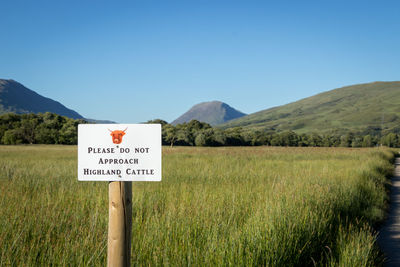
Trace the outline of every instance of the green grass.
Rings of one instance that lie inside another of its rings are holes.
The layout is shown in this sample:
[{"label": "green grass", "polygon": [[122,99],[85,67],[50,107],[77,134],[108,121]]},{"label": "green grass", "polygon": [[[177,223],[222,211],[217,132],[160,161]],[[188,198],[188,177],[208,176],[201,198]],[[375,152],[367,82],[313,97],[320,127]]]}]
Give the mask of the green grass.
[{"label": "green grass", "polygon": [[384,132],[400,131],[399,125],[400,121],[400,109],[398,105],[400,98],[400,82],[377,82],[371,83],[354,85],[341,88],[318,94],[295,102],[265,110],[245,116],[222,125],[223,128],[228,128],[240,126],[248,130],[272,130],[283,131],[292,130],[299,134],[312,132],[323,133],[329,132],[348,133],[349,131],[360,132],[365,131],[368,127],[377,128],[383,127]]},{"label": "green grass", "polygon": [[[163,181],[159,183],[137,182],[133,184],[132,265],[211,266],[219,265],[242,266],[260,265],[271,266],[302,266],[315,264],[321,266],[362,266],[379,265],[381,261],[375,242],[372,226],[383,219],[387,196],[385,188],[388,182],[386,178],[392,171],[393,152],[386,149],[302,148],[245,147],[241,148],[198,148],[177,147],[163,149]],[[104,182],[77,182],[76,146],[0,146],[0,266],[18,265],[35,266],[40,265],[97,266],[106,264],[108,205],[108,184]]]}]

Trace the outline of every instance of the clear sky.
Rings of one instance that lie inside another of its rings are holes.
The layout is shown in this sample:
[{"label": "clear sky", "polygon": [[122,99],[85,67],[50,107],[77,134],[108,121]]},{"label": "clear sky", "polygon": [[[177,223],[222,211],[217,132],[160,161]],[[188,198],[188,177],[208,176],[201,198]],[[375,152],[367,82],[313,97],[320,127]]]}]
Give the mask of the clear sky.
[{"label": "clear sky", "polygon": [[158,118],[171,122],[195,104],[205,101],[220,100],[245,113],[251,113],[275,106],[284,104],[328,90],[357,83],[400,80],[400,1],[217,1],[190,0],[182,1],[69,1],[40,1],[0,0],[0,78],[13,79],[44,96],[57,100],[87,118],[106,119],[124,123],[136,123]]}]

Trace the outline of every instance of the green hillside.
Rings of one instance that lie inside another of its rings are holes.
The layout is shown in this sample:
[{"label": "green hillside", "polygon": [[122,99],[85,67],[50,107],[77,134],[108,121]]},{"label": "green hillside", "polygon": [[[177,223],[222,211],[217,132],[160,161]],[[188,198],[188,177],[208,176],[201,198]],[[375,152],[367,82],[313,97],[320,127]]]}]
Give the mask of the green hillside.
[{"label": "green hillside", "polygon": [[334,132],[340,133],[351,131],[357,132],[374,133],[380,132],[383,125],[383,132],[390,132],[388,131],[400,132],[400,82],[373,82],[375,83],[361,84],[336,89],[326,92],[285,105],[265,110],[245,116],[222,125],[223,128],[228,128],[241,126],[245,129],[254,130],[272,130],[279,131],[292,130],[299,133],[319,132],[317,133]]}]

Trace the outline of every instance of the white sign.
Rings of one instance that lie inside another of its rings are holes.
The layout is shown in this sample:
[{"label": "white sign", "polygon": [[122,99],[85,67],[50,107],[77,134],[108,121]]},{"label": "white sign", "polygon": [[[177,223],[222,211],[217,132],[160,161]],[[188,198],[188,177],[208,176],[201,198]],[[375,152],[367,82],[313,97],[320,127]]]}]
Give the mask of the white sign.
[{"label": "white sign", "polygon": [[161,181],[161,124],[78,124],[78,180],[83,181]]}]

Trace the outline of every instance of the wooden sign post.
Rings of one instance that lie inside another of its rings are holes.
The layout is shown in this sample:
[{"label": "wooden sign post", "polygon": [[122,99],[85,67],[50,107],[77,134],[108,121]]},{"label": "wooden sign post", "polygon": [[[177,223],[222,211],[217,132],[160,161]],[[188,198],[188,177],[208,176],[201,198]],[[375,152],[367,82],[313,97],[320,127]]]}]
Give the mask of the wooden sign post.
[{"label": "wooden sign post", "polygon": [[114,181],[109,183],[109,216],[108,239],[108,257],[107,261],[109,267],[119,266],[123,267],[130,266],[132,221],[132,182],[124,182]]},{"label": "wooden sign post", "polygon": [[132,222],[132,181],[161,181],[161,124],[79,124],[78,129],[78,181],[109,181],[109,214],[108,237],[108,254],[107,263],[109,267],[121,267],[130,266]]}]

